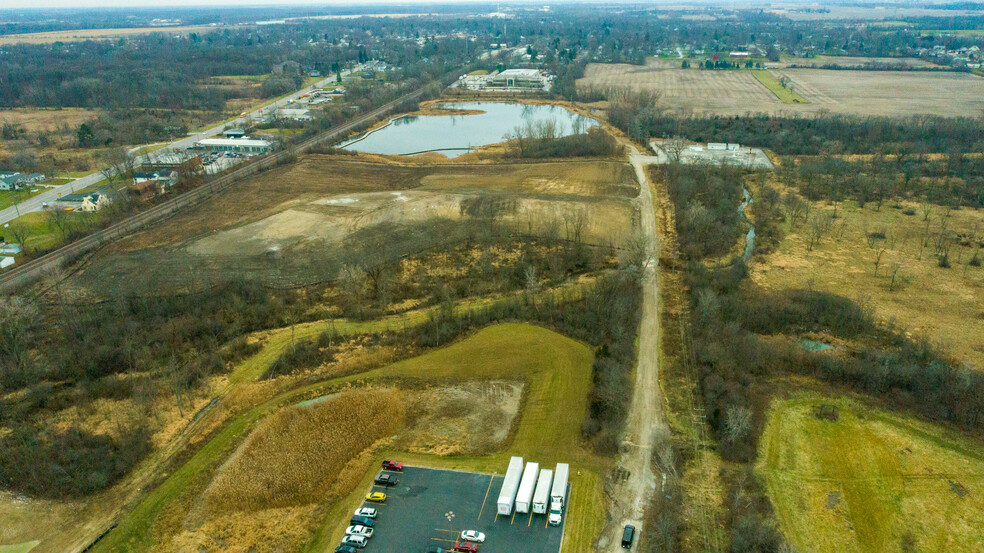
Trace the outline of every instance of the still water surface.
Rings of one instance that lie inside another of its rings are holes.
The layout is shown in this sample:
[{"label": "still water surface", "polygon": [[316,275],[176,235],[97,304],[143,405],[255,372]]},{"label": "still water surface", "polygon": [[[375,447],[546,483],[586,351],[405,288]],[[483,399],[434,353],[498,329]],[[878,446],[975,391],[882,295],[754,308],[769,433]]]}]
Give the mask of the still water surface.
[{"label": "still water surface", "polygon": [[341,146],[349,150],[391,155],[402,155],[435,150],[451,158],[466,153],[469,149],[504,141],[504,136],[529,122],[553,121],[556,126],[558,136],[571,135],[578,126],[581,131],[598,124],[595,120],[574,113],[560,106],[493,102],[440,103],[440,108],[468,110],[482,110],[482,114],[434,116],[404,116],[393,119],[390,124]]}]

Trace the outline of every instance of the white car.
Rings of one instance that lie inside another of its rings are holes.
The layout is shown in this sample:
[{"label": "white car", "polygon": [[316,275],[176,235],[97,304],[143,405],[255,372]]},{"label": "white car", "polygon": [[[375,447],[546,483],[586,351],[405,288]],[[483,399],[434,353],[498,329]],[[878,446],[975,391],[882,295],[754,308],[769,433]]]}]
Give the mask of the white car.
[{"label": "white car", "polygon": [[346,545],[353,546],[359,548],[364,548],[367,544],[367,538],[363,536],[359,535],[346,535],[341,542],[342,545]]},{"label": "white car", "polygon": [[354,514],[356,516],[363,516],[371,519],[375,519],[378,511],[374,508],[364,507],[356,510]]},{"label": "white car", "polygon": [[486,538],[485,534],[474,530],[467,530],[461,532],[460,537],[460,541],[467,541],[477,543],[484,543]]},{"label": "white car", "polygon": [[354,525],[348,527],[345,533],[348,535],[352,535],[361,536],[368,539],[372,537],[374,531],[373,528],[368,527],[360,525]]}]

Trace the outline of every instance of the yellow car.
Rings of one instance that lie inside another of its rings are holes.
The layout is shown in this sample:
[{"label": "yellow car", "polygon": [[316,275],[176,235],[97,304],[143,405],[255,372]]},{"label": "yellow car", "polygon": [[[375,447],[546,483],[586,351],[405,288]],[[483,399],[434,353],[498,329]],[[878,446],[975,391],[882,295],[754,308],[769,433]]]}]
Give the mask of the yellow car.
[{"label": "yellow car", "polygon": [[365,500],[372,502],[385,502],[386,498],[386,494],[382,492],[373,492],[366,495]]}]

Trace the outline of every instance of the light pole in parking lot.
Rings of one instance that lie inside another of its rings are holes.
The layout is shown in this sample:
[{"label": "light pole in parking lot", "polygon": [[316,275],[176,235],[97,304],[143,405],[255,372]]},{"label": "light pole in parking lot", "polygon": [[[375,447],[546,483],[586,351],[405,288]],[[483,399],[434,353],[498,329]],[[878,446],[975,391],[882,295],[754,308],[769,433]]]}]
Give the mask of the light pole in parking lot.
[{"label": "light pole in parking lot", "polygon": [[450,511],[446,513],[445,512],[445,516],[449,522],[449,527],[451,531],[452,537],[453,539],[454,537],[453,524],[453,520],[455,516],[454,511]]}]

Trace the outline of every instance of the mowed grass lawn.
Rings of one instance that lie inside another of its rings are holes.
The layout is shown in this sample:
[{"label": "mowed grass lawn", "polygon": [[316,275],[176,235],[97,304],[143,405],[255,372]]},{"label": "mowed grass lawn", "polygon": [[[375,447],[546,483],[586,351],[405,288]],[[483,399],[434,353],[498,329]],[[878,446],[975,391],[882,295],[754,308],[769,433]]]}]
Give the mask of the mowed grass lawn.
[{"label": "mowed grass lawn", "polygon": [[808,104],[809,102],[806,98],[795,92],[790,87],[783,87],[779,79],[770,70],[752,70],[753,76],[764,86],[768,89],[782,102],[788,104]]},{"label": "mowed grass lawn", "polygon": [[[161,528],[154,528],[163,513],[173,515],[189,507],[211,480],[215,471],[233,451],[259,420],[279,409],[315,395],[362,383],[396,384],[401,381],[443,384],[469,380],[502,379],[523,379],[527,384],[526,393],[516,429],[505,451],[498,455],[476,458],[399,455],[409,462],[423,465],[486,471],[503,471],[510,455],[523,455],[547,464],[562,461],[572,463],[574,488],[565,541],[565,552],[585,551],[599,533],[604,521],[603,491],[600,476],[608,462],[582,449],[580,430],[587,408],[593,354],[588,346],[541,327],[527,324],[502,324],[489,327],[445,348],[364,373],[309,385],[270,400],[233,419],[211,440],[152,492],[95,547],[93,551],[147,551],[162,537]],[[359,486],[343,501],[328,507],[324,526],[317,534],[309,549],[320,550],[320,543],[333,544],[332,535],[344,529],[336,514],[355,507],[362,492]]]},{"label": "mowed grass lawn", "polygon": [[[915,551],[981,552],[984,542],[984,446],[933,425],[864,406],[848,399],[828,399],[812,395],[774,403],[760,445],[758,471],[763,477],[783,533],[800,552],[877,552],[900,551],[905,536],[915,540]],[[831,423],[814,417],[814,408],[824,403],[838,406],[839,420]]]}]

